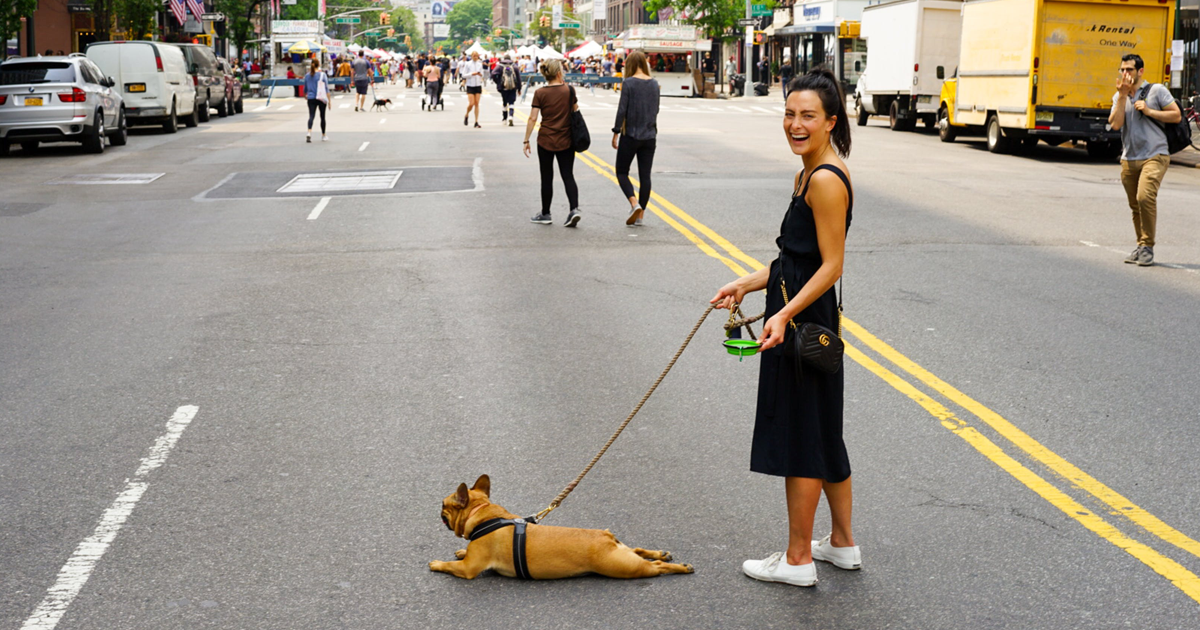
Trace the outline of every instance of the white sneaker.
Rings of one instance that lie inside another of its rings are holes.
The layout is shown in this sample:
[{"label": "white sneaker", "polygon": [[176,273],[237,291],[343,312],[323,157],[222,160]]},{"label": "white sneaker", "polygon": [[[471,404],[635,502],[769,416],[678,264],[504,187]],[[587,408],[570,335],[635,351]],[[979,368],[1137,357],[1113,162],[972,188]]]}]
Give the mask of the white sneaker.
[{"label": "white sneaker", "polygon": [[786,562],[784,552],[777,552],[762,560],[748,560],[743,563],[743,572],[750,577],[762,581],[785,583],[805,587],[810,587],[817,584],[817,576],[814,562],[803,565],[791,565]]},{"label": "white sneaker", "polygon": [[831,563],[842,569],[849,570],[861,570],[861,552],[859,546],[847,547],[833,547],[830,542],[830,535],[819,541],[811,541],[813,559]]},{"label": "white sneaker", "polygon": [[322,142],[326,142],[329,140],[328,136],[323,134],[322,137]]}]

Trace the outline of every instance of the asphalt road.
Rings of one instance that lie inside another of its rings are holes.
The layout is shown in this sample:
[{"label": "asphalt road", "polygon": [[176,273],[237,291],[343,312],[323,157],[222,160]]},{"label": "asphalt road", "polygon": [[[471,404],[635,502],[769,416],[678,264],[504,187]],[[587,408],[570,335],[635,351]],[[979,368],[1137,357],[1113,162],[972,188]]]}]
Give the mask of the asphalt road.
[{"label": "asphalt road", "polygon": [[[460,483],[490,474],[493,500],[522,515],[542,508],[584,466],[658,375],[719,286],[770,258],[798,164],[781,134],[778,97],[742,102],[664,100],[654,178],[658,209],[639,230],[622,224],[628,208],[606,170],[616,153],[606,143],[615,97],[580,93],[595,145],[575,166],[585,216],[577,229],[563,229],[567,202],[557,185],[554,227],[529,224],[538,207],[537,164],[520,155],[522,128],[500,127],[498,99],[485,97],[481,131],[459,124],[465,103],[455,91],[445,112],[422,112],[415,92],[389,86],[390,113],[356,113],[335,99],[328,143],[304,144],[301,101],[246,101],[246,113],[169,135],[147,128],[98,157],[64,144],[0,158],[0,628],[67,629],[292,628],[1200,628],[1200,368],[1200,170],[1172,167],[1160,192],[1158,267],[1121,264],[1134,242],[1116,165],[1089,163],[1083,151],[1043,146],[1026,156],[991,155],[978,140],[941,144],[935,135],[856,127],[850,165],[856,196],[845,277],[848,346],[846,438],[854,471],[856,536],[864,554],[861,573],[820,565],[813,590],[754,582],[739,565],[785,547],[782,481],[748,472],[758,366],[723,354],[719,316],[712,316],[634,423],[546,524],[610,529],[628,544],[671,551],[697,573],[629,582],[595,577],[528,584],[488,573],[470,582],[427,570],[462,546],[439,521],[440,501]],[[299,175],[367,172],[394,183],[382,192],[277,193]],[[148,184],[78,185],[64,175],[163,173]],[[816,533],[829,529],[823,506]]]}]

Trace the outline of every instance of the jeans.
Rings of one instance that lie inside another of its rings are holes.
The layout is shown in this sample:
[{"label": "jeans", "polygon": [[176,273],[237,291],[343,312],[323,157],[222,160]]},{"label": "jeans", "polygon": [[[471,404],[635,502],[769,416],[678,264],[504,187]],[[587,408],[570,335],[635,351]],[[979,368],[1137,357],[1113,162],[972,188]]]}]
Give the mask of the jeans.
[{"label": "jeans", "polygon": [[1148,160],[1121,161],[1121,181],[1126,192],[1129,205],[1132,211],[1132,217],[1139,246],[1151,247],[1155,246],[1157,206],[1156,202],[1158,191],[1165,173],[1170,163],[1170,158],[1166,155],[1157,155]]},{"label": "jeans", "polygon": [[578,189],[573,174],[573,167],[575,159],[575,152],[569,148],[562,151],[550,151],[539,145],[537,149],[540,169],[541,181],[542,214],[550,214],[551,205],[553,194],[553,165],[556,158],[568,198],[570,209],[578,209]]},{"label": "jeans", "polygon": [[619,185],[626,198],[633,197],[634,193],[633,187],[629,177],[629,171],[635,156],[638,162],[639,186],[638,200],[641,207],[645,209],[651,196],[651,173],[656,144],[656,139],[638,140],[626,135],[622,135],[619,140],[615,169]]},{"label": "jeans", "polygon": [[308,123],[308,129],[311,133],[316,112],[320,110],[320,125],[323,136],[326,131],[326,103],[315,98],[310,98],[307,102],[309,112]]}]

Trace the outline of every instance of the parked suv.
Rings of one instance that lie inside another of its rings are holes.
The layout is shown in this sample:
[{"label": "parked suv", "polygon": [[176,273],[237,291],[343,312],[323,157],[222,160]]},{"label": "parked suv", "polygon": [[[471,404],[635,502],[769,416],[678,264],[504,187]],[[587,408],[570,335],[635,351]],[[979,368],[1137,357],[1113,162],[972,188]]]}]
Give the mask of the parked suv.
[{"label": "parked suv", "polygon": [[184,54],[178,47],[161,42],[143,41],[106,41],[93,43],[87,47],[87,57],[116,81],[115,89],[120,91],[125,101],[125,109],[128,123],[132,125],[161,124],[167,133],[175,133],[181,121],[189,127],[197,126],[198,118],[195,91],[187,71],[187,64]]},{"label": "parked suv", "polygon": [[225,77],[226,96],[223,108],[218,108],[219,116],[230,115],[243,112],[241,69],[233,65],[225,58],[217,57]]},{"label": "parked suv", "polygon": [[200,44],[176,44],[183,51],[188,63],[188,70],[196,90],[196,98],[200,122],[207,122],[210,117],[209,108],[215,108],[222,112],[226,101],[225,80],[216,56],[210,47]]},{"label": "parked suv", "polygon": [[10,144],[19,143],[25,151],[35,151],[40,142],[81,142],[87,151],[97,153],[104,152],[106,139],[116,146],[126,145],[127,137],[124,105],[120,92],[111,88],[116,82],[110,77],[104,76],[99,68],[82,54],[76,53],[70,55],[11,59],[0,64],[0,154],[7,154]]}]

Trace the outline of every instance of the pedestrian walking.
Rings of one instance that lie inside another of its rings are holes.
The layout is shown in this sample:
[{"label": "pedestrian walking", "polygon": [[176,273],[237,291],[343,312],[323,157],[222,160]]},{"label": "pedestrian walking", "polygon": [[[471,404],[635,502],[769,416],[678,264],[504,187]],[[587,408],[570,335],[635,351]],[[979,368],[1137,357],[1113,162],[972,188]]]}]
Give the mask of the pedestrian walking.
[{"label": "pedestrian walking", "polygon": [[468,125],[468,119],[473,109],[475,116],[474,128],[481,128],[479,121],[480,108],[479,104],[481,97],[484,78],[484,70],[478,52],[472,52],[470,60],[460,64],[460,70],[464,78],[468,100],[468,107],[464,119],[464,126]]},{"label": "pedestrian walking", "polygon": [[1149,266],[1154,264],[1153,248],[1156,242],[1157,194],[1170,163],[1167,136],[1160,123],[1173,124],[1181,121],[1182,113],[1167,88],[1160,84],[1151,84],[1144,80],[1144,61],[1139,55],[1130,53],[1122,57],[1109,122],[1112,129],[1120,130],[1122,143],[1121,168],[1121,180],[1127,196],[1137,239],[1137,246],[1125,260],[1126,263]]},{"label": "pedestrian walking", "polygon": [[[812,322],[839,332],[840,308],[834,285],[842,274],[846,235],[852,217],[853,191],[843,158],[850,153],[850,130],[841,83],[829,71],[816,71],[794,79],[785,109],[783,130],[793,153],[801,157],[804,169],[795,175],[793,196],[778,237],[779,256],[769,267],[723,286],[711,302],[718,308],[734,308],[748,293],[766,288],[766,320],[761,341],[757,412],[751,451],[751,471],[784,477],[789,531],[786,551],[774,553],[762,560],[747,560],[742,571],[754,579],[806,586],[818,583],[814,560],[823,560],[843,569],[861,568],[861,553],[851,534],[851,469],[842,436],[844,369],[831,374],[810,365],[799,366],[800,359],[784,351],[798,332],[791,325]],[[819,541],[812,541],[813,520],[823,490],[832,514],[832,533]]]},{"label": "pedestrian walking", "polygon": [[429,111],[433,111],[439,102],[441,79],[441,67],[432,61],[425,66],[424,74],[425,88],[428,102],[426,106]]},{"label": "pedestrian walking", "polygon": [[578,206],[578,190],[573,174],[575,153],[571,146],[571,113],[579,109],[572,89],[565,84],[562,60],[550,59],[543,62],[540,70],[547,83],[535,91],[522,149],[527,158],[531,157],[530,137],[541,116],[542,122],[538,129],[537,144],[540,172],[542,209],[540,213],[530,219],[534,223],[548,225],[552,223],[551,208],[553,193],[553,167],[556,160],[567,195],[570,209],[564,227],[576,227],[581,219],[581,212]]},{"label": "pedestrian walking", "polygon": [[353,80],[356,91],[355,102],[355,111],[366,111],[366,107],[367,93],[371,75],[371,70],[370,63],[365,59],[364,52],[360,50],[357,58],[352,64]]},{"label": "pedestrian walking", "polygon": [[[631,209],[626,221],[627,226],[641,226],[645,209],[651,196],[651,173],[656,144],[656,122],[659,109],[660,86],[650,75],[648,60],[643,52],[634,50],[629,56],[625,66],[625,76],[613,128],[612,146],[617,152],[615,170],[619,185],[630,204]],[[637,160],[640,187],[636,198],[629,176],[629,172],[635,156]]]},{"label": "pedestrian walking", "polygon": [[457,82],[458,68],[459,64],[457,56],[450,59],[450,76],[452,82]]},{"label": "pedestrian walking", "polygon": [[790,58],[785,58],[783,64],[779,69],[782,90],[785,101],[787,100],[789,85],[794,75],[793,67]]},{"label": "pedestrian walking", "polygon": [[492,79],[498,89],[502,99],[502,125],[506,120],[509,126],[514,126],[515,110],[514,108],[517,94],[521,89],[521,77],[519,71],[510,55],[506,55],[492,72]]},{"label": "pedestrian walking", "polygon": [[312,129],[315,115],[319,109],[320,115],[320,124],[323,142],[328,140],[326,129],[326,112],[329,101],[329,86],[327,74],[321,71],[320,59],[312,58],[308,73],[303,77],[309,115],[307,127],[306,142],[311,143]]}]

